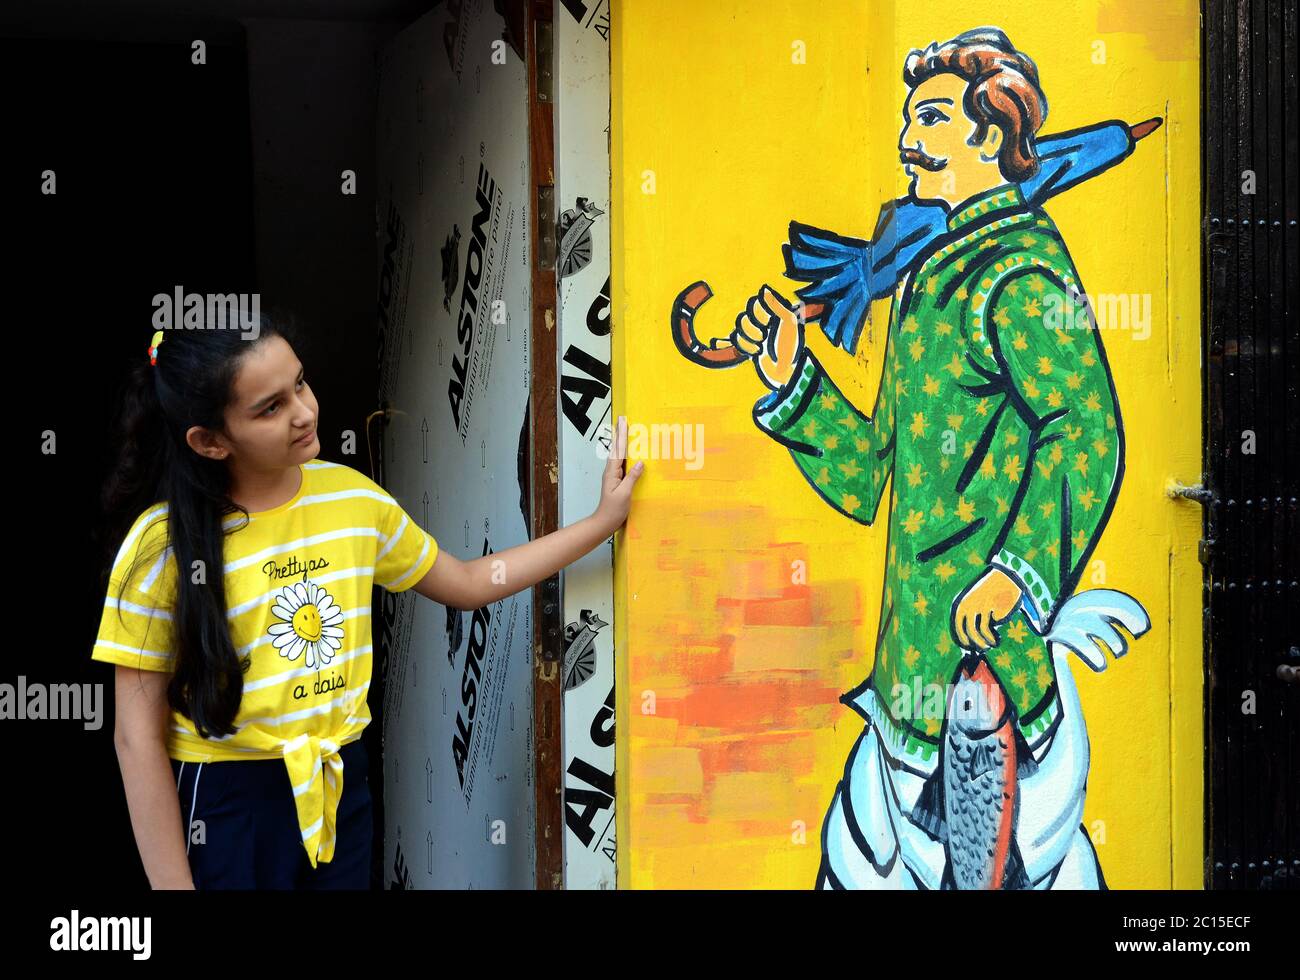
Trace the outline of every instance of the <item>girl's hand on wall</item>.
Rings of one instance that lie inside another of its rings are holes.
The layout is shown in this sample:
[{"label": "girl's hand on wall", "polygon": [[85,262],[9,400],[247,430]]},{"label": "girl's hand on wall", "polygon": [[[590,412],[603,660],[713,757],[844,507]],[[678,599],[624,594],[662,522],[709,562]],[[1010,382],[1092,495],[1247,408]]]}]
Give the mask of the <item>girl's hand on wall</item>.
[{"label": "girl's hand on wall", "polygon": [[609,457],[603,474],[600,501],[593,515],[611,533],[625,523],[630,510],[632,490],[644,469],[644,461],[639,461],[624,475],[624,465],[627,448],[627,424],[625,416],[619,416],[617,429],[610,447]]}]

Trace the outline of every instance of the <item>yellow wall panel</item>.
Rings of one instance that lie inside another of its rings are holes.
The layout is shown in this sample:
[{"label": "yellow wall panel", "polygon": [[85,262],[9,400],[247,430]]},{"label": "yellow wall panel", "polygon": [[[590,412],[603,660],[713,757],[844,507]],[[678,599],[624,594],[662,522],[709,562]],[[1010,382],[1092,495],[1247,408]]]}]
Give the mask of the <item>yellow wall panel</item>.
[{"label": "yellow wall panel", "polygon": [[[631,456],[648,462],[616,553],[619,887],[813,887],[820,860],[822,823],[864,719],[838,699],[870,673],[881,604],[887,500],[872,527],[848,519],[814,493],[785,448],[758,428],[750,412],[766,390],[751,365],[709,371],[682,357],[669,334],[673,300],[688,283],[706,279],[713,293],[695,321],[702,336],[724,337],[764,283],[790,298],[801,284],[785,277],[781,250],[792,220],[863,240],[871,236],[880,205],[909,189],[898,157],[907,52],[986,24],[995,25],[1036,62],[1049,109],[1040,136],[1109,121],[1165,120],[1127,159],[1045,203],[1088,294],[1133,297],[1150,319],[1101,333],[1123,421],[1126,467],[1116,503],[1078,588],[1112,588],[1140,600],[1153,625],[1100,674],[1071,658],[1092,750],[1083,822],[1110,887],[1200,887],[1203,854],[1199,509],[1166,496],[1169,481],[1196,482],[1200,475],[1199,48],[1196,4],[1002,2],[997,5],[829,0],[816,5],[780,0],[622,0],[613,4],[612,99],[614,368],[616,410],[633,424]],[[811,323],[806,344],[852,403],[868,413],[875,402],[892,303],[876,300],[856,354],[838,348]],[[676,425],[695,439],[666,457],[655,437]]]}]

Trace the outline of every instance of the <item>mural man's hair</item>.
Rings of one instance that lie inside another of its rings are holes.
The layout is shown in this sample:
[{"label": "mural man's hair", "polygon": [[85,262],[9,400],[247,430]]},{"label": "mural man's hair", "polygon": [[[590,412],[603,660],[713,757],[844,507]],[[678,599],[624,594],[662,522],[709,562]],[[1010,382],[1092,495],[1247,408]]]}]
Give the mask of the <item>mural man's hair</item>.
[{"label": "mural man's hair", "polygon": [[963,102],[966,113],[978,127],[969,142],[973,145],[985,139],[990,125],[998,126],[1003,135],[998,162],[1003,177],[1010,181],[1022,181],[1036,175],[1039,166],[1034,137],[1047,115],[1047,100],[1039,85],[1037,67],[1029,57],[1016,49],[1001,30],[990,26],[965,32],[942,44],[933,43],[923,50],[913,50],[905,60],[903,79],[910,89],[939,73],[954,73],[968,82]]}]

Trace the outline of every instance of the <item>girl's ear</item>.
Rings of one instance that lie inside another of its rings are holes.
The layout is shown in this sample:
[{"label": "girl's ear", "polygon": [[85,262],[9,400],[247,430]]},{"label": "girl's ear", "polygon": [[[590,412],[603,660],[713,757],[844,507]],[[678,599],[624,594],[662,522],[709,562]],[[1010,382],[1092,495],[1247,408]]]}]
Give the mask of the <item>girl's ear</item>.
[{"label": "girl's ear", "polygon": [[193,451],[206,458],[215,459],[225,459],[229,454],[230,450],[221,436],[201,426],[193,426],[186,432],[186,442]]}]

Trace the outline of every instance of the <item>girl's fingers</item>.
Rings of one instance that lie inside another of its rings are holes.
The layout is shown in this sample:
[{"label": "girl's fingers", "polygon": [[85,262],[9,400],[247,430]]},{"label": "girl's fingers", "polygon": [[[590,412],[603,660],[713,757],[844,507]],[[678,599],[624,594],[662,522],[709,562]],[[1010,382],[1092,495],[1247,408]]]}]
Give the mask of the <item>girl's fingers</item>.
[{"label": "girl's fingers", "polygon": [[622,479],[617,489],[630,497],[632,489],[644,470],[644,463],[639,461],[627,469],[626,474]]},{"label": "girl's fingers", "polygon": [[620,416],[613,432],[607,457],[606,474],[617,473],[623,458],[621,453],[622,441],[621,437],[624,418]]}]

